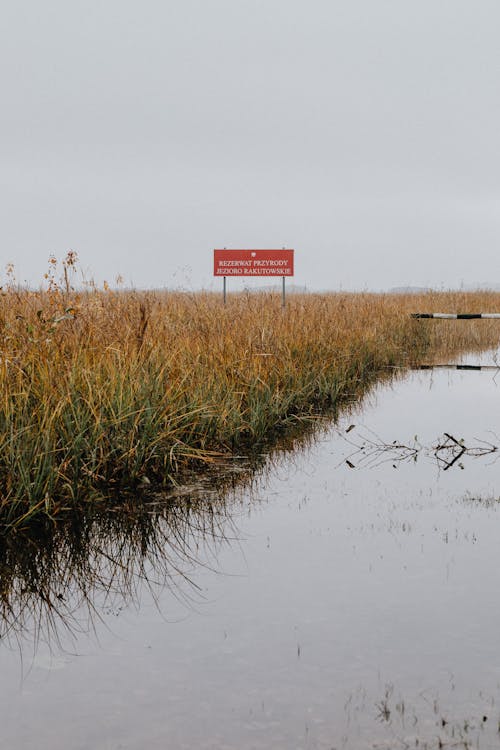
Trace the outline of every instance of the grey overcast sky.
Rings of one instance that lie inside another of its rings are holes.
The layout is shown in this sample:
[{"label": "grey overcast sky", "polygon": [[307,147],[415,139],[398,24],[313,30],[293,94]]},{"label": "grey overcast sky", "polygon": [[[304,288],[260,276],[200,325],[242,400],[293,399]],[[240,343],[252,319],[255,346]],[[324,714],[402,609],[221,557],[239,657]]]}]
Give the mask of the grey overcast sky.
[{"label": "grey overcast sky", "polygon": [[51,253],[61,258],[69,248],[77,251],[88,274],[112,282],[119,273],[137,287],[220,288],[221,281],[212,279],[213,247],[295,247],[297,284],[314,289],[380,289],[403,285],[457,286],[478,282],[500,283],[500,0],[104,0],[4,0],[0,28],[1,121],[0,225],[2,266],[13,261],[18,279],[38,286]]}]

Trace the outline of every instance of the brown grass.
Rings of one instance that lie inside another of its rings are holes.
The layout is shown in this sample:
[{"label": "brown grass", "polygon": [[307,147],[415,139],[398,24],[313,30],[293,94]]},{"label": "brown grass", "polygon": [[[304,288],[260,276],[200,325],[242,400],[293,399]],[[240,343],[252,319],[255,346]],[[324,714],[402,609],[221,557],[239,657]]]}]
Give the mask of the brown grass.
[{"label": "brown grass", "polygon": [[61,284],[50,278],[48,290],[34,292],[11,285],[3,290],[0,305],[0,523],[9,527],[22,525],[40,512],[54,518],[62,511],[101,497],[114,488],[120,489],[148,481],[161,484],[172,482],[189,466],[201,466],[235,450],[243,451],[268,440],[291,424],[360,396],[381,371],[439,357],[447,359],[465,350],[498,346],[500,323],[495,321],[411,321],[410,311],[483,312],[500,310],[499,293],[433,293],[417,296],[334,293],[290,296],[283,312],[278,294],[230,295],[225,308],[219,295],[86,289],[83,293],[71,290],[67,269]]}]

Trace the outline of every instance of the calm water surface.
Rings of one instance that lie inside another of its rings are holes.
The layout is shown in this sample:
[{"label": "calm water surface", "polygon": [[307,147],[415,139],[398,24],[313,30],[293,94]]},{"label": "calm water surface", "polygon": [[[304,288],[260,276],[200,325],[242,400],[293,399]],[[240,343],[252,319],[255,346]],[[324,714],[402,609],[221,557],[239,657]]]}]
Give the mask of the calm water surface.
[{"label": "calm water surface", "polygon": [[[257,749],[455,747],[500,748],[500,461],[489,445],[500,445],[500,379],[491,372],[414,372],[404,379],[378,388],[356,413],[347,416],[306,449],[283,455],[257,477],[252,487],[232,499],[214,527],[177,529],[168,581],[153,562],[126,569],[126,597],[118,569],[115,580],[89,581],[91,609],[76,586],[61,587],[60,602],[71,602],[67,624],[46,622],[50,607],[27,615],[0,645],[0,747],[107,750],[224,748]],[[445,433],[468,448],[462,451]],[[493,361],[492,354],[482,357],[484,365]]]}]

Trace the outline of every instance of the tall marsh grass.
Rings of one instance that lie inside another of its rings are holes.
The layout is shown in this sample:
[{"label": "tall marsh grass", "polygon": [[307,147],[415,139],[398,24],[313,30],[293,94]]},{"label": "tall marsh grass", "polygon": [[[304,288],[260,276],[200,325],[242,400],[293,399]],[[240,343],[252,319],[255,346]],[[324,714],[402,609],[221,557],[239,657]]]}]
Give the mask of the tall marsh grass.
[{"label": "tall marsh grass", "polygon": [[0,524],[10,528],[22,526],[40,512],[55,519],[63,510],[103,498],[107,493],[146,483],[171,484],[189,467],[199,468],[235,451],[244,451],[271,438],[290,425],[348,400],[355,400],[381,372],[440,356],[448,357],[467,349],[482,349],[498,345],[500,326],[497,321],[414,321],[408,315],[414,311],[486,312],[500,309],[499,293],[431,293],[419,296],[332,293],[291,296],[283,312],[278,294],[230,294],[226,307],[215,294],[97,290],[94,286],[79,292],[71,289],[67,265],[61,282],[56,282],[53,271],[45,291],[31,291],[9,284],[0,296]]}]

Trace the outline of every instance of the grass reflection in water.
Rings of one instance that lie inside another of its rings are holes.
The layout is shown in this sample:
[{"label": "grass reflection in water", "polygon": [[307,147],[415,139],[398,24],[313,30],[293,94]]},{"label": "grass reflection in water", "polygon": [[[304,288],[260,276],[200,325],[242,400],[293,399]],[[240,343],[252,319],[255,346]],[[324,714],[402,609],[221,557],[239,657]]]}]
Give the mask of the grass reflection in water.
[{"label": "grass reflection in water", "polygon": [[191,575],[196,568],[213,565],[220,547],[237,537],[227,499],[213,490],[196,490],[182,497],[138,502],[136,497],[116,508],[97,510],[94,506],[89,512],[71,516],[66,522],[53,525],[46,521],[18,535],[5,537],[0,541],[0,639],[20,648],[26,640],[37,646],[41,640],[57,648],[67,636],[74,637],[92,631],[105,614],[118,613],[123,607],[138,605],[141,590],[146,587],[155,598],[166,588],[188,607],[203,597]]}]

